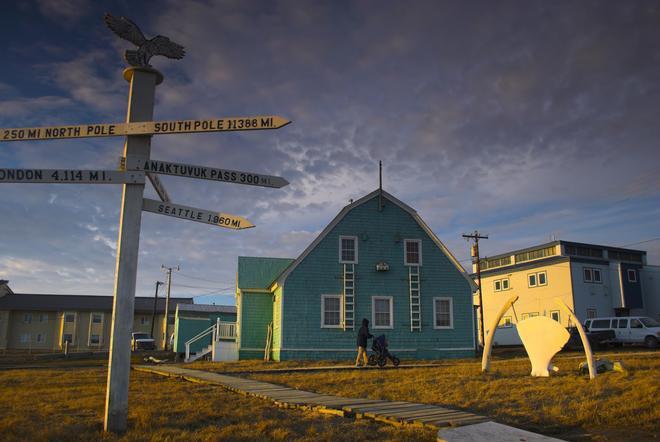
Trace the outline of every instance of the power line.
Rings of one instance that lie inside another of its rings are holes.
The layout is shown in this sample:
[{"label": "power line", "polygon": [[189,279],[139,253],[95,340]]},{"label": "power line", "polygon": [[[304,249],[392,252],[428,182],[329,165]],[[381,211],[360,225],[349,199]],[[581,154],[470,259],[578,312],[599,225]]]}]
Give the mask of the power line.
[{"label": "power line", "polygon": [[656,241],[660,240],[660,237],[655,237],[657,238],[654,238],[629,244],[618,246],[619,247],[627,247],[640,244]]},{"label": "power line", "polygon": [[188,279],[193,279],[198,280],[215,283],[225,283],[225,281],[222,281],[212,280],[204,278],[192,276],[180,273],[178,273],[178,276],[181,276]]}]

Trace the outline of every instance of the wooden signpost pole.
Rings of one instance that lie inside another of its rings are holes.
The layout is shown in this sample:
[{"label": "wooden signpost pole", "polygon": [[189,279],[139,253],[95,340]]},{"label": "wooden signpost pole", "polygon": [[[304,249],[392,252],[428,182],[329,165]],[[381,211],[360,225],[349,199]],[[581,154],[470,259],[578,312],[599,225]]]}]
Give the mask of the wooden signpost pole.
[{"label": "wooden signpost pole", "polygon": [[[131,358],[131,335],[133,323],[139,242],[144,184],[124,184],[123,189],[118,240],[111,333],[104,425],[104,431],[123,432],[127,427],[129,377]],[[162,81],[162,75],[157,71],[147,68],[128,68],[123,75],[130,83],[127,122],[152,121],[156,85]],[[127,170],[134,170],[137,160],[150,159],[151,136],[128,135],[126,139],[124,150]]]}]

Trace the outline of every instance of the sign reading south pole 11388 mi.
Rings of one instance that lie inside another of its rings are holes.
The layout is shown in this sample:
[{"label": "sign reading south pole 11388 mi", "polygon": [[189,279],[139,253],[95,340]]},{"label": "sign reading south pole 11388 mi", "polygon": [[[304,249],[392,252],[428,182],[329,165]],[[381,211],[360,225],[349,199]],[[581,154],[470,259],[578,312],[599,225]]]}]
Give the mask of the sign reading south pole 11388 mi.
[{"label": "sign reading south pole 11388 mi", "polygon": [[138,135],[149,135],[187,133],[259,130],[278,129],[290,123],[290,121],[278,116],[254,116],[252,117],[233,117],[198,120],[151,121],[143,122],[106,124],[91,124],[67,126],[34,127],[28,128],[6,128],[0,129],[0,142],[38,140],[75,138]]}]

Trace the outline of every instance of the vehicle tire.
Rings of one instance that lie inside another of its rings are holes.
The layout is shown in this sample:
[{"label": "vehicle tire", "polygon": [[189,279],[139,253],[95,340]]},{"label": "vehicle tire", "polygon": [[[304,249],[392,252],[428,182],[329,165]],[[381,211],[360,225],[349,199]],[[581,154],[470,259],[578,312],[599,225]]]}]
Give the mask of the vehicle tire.
[{"label": "vehicle tire", "polygon": [[394,356],[392,358],[392,362],[395,367],[398,367],[400,363],[400,361],[398,357]]},{"label": "vehicle tire", "polygon": [[646,347],[650,349],[654,349],[658,347],[658,339],[653,336],[647,336],[644,341]]},{"label": "vehicle tire", "polygon": [[379,359],[378,357],[377,363],[380,368],[384,367],[386,365],[387,359],[386,357],[380,357]]},{"label": "vehicle tire", "polygon": [[373,354],[368,357],[368,365],[371,366],[376,366],[378,361],[377,356],[374,354]]}]

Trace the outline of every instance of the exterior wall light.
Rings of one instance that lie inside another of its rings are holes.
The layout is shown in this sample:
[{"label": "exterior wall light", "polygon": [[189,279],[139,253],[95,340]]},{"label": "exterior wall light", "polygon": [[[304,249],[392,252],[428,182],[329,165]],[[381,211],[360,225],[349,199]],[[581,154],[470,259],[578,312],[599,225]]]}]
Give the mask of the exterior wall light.
[{"label": "exterior wall light", "polygon": [[387,271],[389,270],[389,266],[387,263],[383,262],[380,262],[376,264],[376,271]]}]

